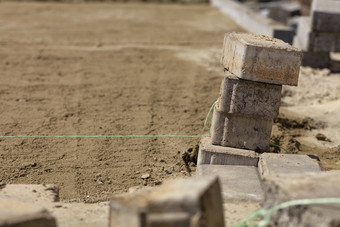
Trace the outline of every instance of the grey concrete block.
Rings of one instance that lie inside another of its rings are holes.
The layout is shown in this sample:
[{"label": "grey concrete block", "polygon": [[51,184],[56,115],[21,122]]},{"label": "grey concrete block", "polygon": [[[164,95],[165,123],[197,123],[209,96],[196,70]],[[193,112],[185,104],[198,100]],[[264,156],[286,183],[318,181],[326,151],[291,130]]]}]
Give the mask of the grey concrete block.
[{"label": "grey concrete block", "polygon": [[259,170],[262,176],[285,174],[303,173],[312,172],[320,172],[321,170],[318,160],[313,159],[306,155],[288,154],[287,154],[264,153],[260,155]]},{"label": "grey concrete block", "polygon": [[0,227],[56,227],[57,225],[55,218],[45,209],[36,205],[35,206],[25,203],[20,202],[16,200],[8,199],[0,199]]},{"label": "grey concrete block", "polygon": [[224,73],[224,78],[222,82],[219,101],[217,105],[217,110],[225,112],[240,115],[262,118],[275,118],[278,114],[281,97],[282,86],[278,85],[263,83],[256,82],[245,80],[240,79],[228,71],[226,70]]},{"label": "grey concrete block", "polygon": [[197,167],[197,175],[202,176],[213,176],[215,175],[219,177],[221,183],[222,189],[223,200],[226,202],[231,201],[263,201],[264,196],[258,171],[256,167],[252,166],[246,166],[224,165],[201,165]]},{"label": "grey concrete block", "polygon": [[312,20],[312,24],[311,26],[314,31],[323,32],[327,32],[340,33],[340,1],[332,0],[314,0],[312,4],[311,11]]},{"label": "grey concrete block", "polygon": [[340,33],[334,33],[316,32],[312,31],[310,26],[311,22],[311,18],[309,17],[300,17],[298,20],[298,26],[297,37],[299,44],[299,48],[303,50],[303,51],[318,52],[340,52]]},{"label": "grey concrete block", "polygon": [[241,33],[232,33],[225,36],[221,61],[224,67],[239,78],[248,80],[281,85],[291,85],[296,86],[298,82],[298,79],[302,54],[301,51],[280,40],[264,36]]},{"label": "grey concrete block", "polygon": [[[325,172],[309,173],[272,176],[266,178],[264,182],[265,198],[263,205],[264,208],[270,208],[283,202],[300,199],[329,198],[340,198],[340,171],[329,171]],[[299,227],[306,226],[317,227],[321,226],[325,227],[338,226],[340,225],[340,217],[339,212],[340,208],[340,204],[326,204],[322,205],[308,205],[292,206],[281,210],[272,214],[269,226],[295,226]]]},{"label": "grey concrete block", "polygon": [[127,226],[131,227],[158,226],[179,226],[184,225],[190,227],[213,227],[224,226],[223,212],[220,186],[218,178],[211,176],[201,177],[186,179],[177,179],[166,182],[161,186],[150,191],[123,195],[114,197],[110,203],[110,219],[109,217],[110,226],[114,227]]},{"label": "grey concrete block", "polygon": [[235,165],[256,166],[258,165],[259,155],[255,152],[251,150],[237,149],[237,148],[217,146],[212,144],[210,137],[205,137],[201,140],[199,149],[197,165],[199,166],[204,164],[227,165]]},{"label": "grey concrete block", "polygon": [[225,122],[225,127],[223,137],[221,144],[223,146],[227,146],[239,148],[243,148],[253,150],[260,150],[265,151],[267,150],[272,128],[272,119],[253,118],[247,117],[231,114],[227,114]]}]

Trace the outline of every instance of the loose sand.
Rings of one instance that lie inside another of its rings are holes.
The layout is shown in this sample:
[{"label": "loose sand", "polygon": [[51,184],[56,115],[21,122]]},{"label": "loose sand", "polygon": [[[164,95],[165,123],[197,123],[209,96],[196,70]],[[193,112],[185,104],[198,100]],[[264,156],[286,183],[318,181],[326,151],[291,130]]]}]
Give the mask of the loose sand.
[{"label": "loose sand", "polygon": [[[206,5],[192,5],[92,3],[82,4],[48,3],[20,3],[0,2],[0,84],[1,104],[0,135],[154,135],[163,134],[186,135],[200,135],[204,134],[203,122],[209,108],[218,96],[222,72],[219,62],[224,33],[242,30],[216,9]],[[6,183],[52,183],[60,186],[60,198],[65,201],[81,201],[94,202],[108,199],[112,194],[127,191],[130,187],[146,185],[158,185],[167,177],[190,176],[180,154],[196,147],[200,138],[27,138],[23,139],[3,138],[0,142],[0,179]],[[339,75],[303,67],[299,87],[295,88],[285,88],[281,112],[273,131],[273,142],[285,147],[289,152],[314,154],[319,156],[326,169],[340,169],[338,146],[340,142],[338,130],[340,123],[337,113],[339,106]],[[322,133],[333,142],[315,140],[316,133]],[[145,180],[140,177],[147,172],[151,177]]]}]

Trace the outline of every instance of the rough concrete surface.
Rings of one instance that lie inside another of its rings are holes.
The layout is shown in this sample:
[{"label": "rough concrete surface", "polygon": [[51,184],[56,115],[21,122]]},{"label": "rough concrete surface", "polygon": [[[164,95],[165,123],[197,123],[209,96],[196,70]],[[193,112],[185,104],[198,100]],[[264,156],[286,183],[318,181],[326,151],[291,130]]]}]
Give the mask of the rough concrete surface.
[{"label": "rough concrete surface", "polygon": [[[325,172],[285,175],[268,177],[265,181],[264,185],[266,196],[263,207],[268,208],[286,201],[300,199],[327,198],[340,198],[340,171],[331,171],[329,172]],[[333,204],[327,203],[320,205],[310,205],[306,206],[302,205],[298,206],[293,206],[286,208],[274,213],[271,217],[271,221],[270,226],[300,226],[323,227],[340,226],[340,218],[339,214],[340,204]]]},{"label": "rough concrete surface", "polygon": [[264,196],[261,184],[261,180],[257,168],[253,166],[246,166],[224,165],[209,165],[206,164],[197,166],[197,175],[202,176],[218,176],[220,180],[221,184],[222,191],[222,195],[224,202],[247,201],[259,202],[263,200]]},{"label": "rough concrete surface", "polygon": [[340,2],[336,0],[313,0],[311,10],[312,22],[311,26],[314,31],[321,32],[332,32],[339,33],[340,31]]},{"label": "rough concrete surface", "polygon": [[127,194],[114,197],[110,203],[110,226],[115,227],[123,227],[127,226],[131,227],[154,226],[182,226],[189,223],[188,227],[215,227],[224,226],[223,209],[222,204],[220,184],[218,178],[214,176],[201,177],[181,179],[176,179],[166,182],[162,185],[152,190],[131,194]]},{"label": "rough concrete surface", "polygon": [[280,103],[282,86],[278,85],[263,83],[256,82],[245,80],[240,79],[225,69],[224,75],[221,86],[220,92],[220,96],[219,101],[216,106],[219,111],[240,115],[253,117],[266,118],[275,118],[278,114]]},{"label": "rough concrete surface", "polygon": [[264,36],[254,35],[252,34],[233,33],[225,35],[222,53],[222,57],[221,62],[225,68],[238,77],[242,79],[275,84],[296,86],[298,82],[302,52],[299,50],[280,40]]},{"label": "rough concrete surface", "polygon": [[269,141],[271,133],[273,121],[272,119],[257,118],[237,115],[231,114],[226,114],[226,117],[224,127],[223,138],[221,142],[221,146],[228,146],[238,148],[243,148],[253,150],[259,150],[266,151],[269,145]]},{"label": "rough concrete surface", "polygon": [[319,163],[316,159],[313,159],[307,155],[287,154],[264,153],[260,155],[260,160],[258,165],[260,174],[264,177],[269,175],[290,174],[302,173],[315,172],[320,172],[321,170]]},{"label": "rough concrete surface", "polygon": [[224,165],[237,165],[256,166],[258,165],[259,155],[255,152],[251,150],[240,149],[236,148],[229,147],[225,147],[214,145],[212,143],[211,137],[205,137],[201,140],[199,149],[197,165],[207,164]]}]

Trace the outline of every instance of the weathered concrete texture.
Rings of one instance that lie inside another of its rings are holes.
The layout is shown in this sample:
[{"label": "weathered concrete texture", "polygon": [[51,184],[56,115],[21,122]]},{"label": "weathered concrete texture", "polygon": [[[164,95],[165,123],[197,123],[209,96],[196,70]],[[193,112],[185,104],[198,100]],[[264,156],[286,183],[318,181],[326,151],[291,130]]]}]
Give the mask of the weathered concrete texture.
[{"label": "weathered concrete texture", "polygon": [[[335,171],[333,172],[328,172],[310,173],[298,174],[275,176],[271,176],[265,179],[264,186],[266,197],[264,203],[264,208],[269,208],[284,202],[292,200],[301,199],[326,198],[340,198],[340,171]],[[298,226],[323,227],[340,226],[340,217],[339,212],[340,208],[340,204],[326,204],[324,205],[310,205],[306,206],[302,205],[289,207],[272,214],[270,226]]]},{"label": "weathered concrete texture", "polygon": [[11,199],[0,199],[0,227],[56,227],[57,225],[55,218],[45,209],[41,207],[34,205],[23,203],[19,201]]},{"label": "weathered concrete texture", "polygon": [[[331,33],[319,32],[315,32],[311,30],[311,18],[309,17],[300,17],[298,21],[298,26],[297,37],[299,44],[299,49],[300,47],[303,51],[318,52],[340,52],[340,33]],[[339,21],[339,25],[340,27],[340,23]]]},{"label": "weathered concrete texture", "polygon": [[240,116],[231,114],[227,114],[226,117],[223,138],[221,142],[221,146],[227,146],[239,148],[243,148],[253,150],[267,151],[272,128],[272,119],[253,118],[249,117]]},{"label": "weathered concrete texture", "polygon": [[259,168],[260,174],[263,176],[283,174],[305,173],[310,172],[320,172],[321,170],[318,160],[313,159],[306,155],[286,154],[264,153],[260,155]]},{"label": "weathered concrete texture", "polygon": [[219,181],[217,177],[210,176],[202,177],[172,180],[164,183],[163,185],[151,191],[132,194],[128,194],[114,197],[110,203],[110,226],[115,227],[126,226],[133,227],[152,226],[154,227],[167,226],[176,227],[174,226],[205,227],[224,226],[223,210],[221,200],[221,191]]},{"label": "weathered concrete texture", "polygon": [[312,28],[314,31],[323,32],[330,32],[339,33],[340,31],[340,1],[332,0],[313,0],[312,6],[311,8],[312,24]]},{"label": "weathered concrete texture", "polygon": [[210,0],[211,4],[215,7],[219,8],[223,12],[231,18],[238,24],[250,32],[255,34],[271,36],[282,40],[288,43],[292,43],[295,33],[292,28],[286,26],[273,20],[263,17],[252,10],[241,4],[233,0]]},{"label": "weathered concrete texture", "polygon": [[222,165],[234,165],[257,166],[258,164],[259,157],[257,153],[251,150],[247,150],[234,148],[230,147],[225,147],[213,145],[210,137],[205,137],[201,140],[199,149],[197,165],[209,164]]},{"label": "weathered concrete texture", "polygon": [[226,69],[224,73],[224,78],[221,85],[220,93],[221,95],[218,102],[217,107],[218,110],[224,112],[247,116],[263,118],[275,118],[278,114],[279,107],[281,98],[281,94],[282,86],[278,85],[262,83],[245,80],[240,79],[228,71]]},{"label": "weathered concrete texture", "polygon": [[302,54],[301,51],[278,39],[274,39],[269,37],[250,34],[238,33],[232,33],[228,35],[225,35],[221,61],[224,67],[239,78],[248,80],[281,85],[291,85],[296,86],[298,83],[298,79]]},{"label": "weathered concrete texture", "polygon": [[219,177],[221,183],[223,200],[226,202],[237,201],[262,201],[264,197],[262,189],[261,182],[257,168],[253,166],[246,166],[224,165],[199,165],[197,168],[197,175],[202,176],[210,176],[214,175]]}]

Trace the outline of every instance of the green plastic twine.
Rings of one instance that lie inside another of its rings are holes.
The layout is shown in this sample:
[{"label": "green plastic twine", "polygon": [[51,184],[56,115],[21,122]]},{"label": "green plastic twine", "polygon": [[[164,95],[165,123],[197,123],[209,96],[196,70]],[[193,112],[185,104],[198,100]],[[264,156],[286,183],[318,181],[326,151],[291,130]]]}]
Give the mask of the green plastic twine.
[{"label": "green plastic twine", "polygon": [[277,147],[284,150],[285,151],[287,152],[285,153],[289,153],[288,150],[287,150],[279,145],[270,143],[269,145],[272,146]]},{"label": "green plastic twine", "polygon": [[[271,214],[276,211],[292,206],[303,205],[327,204],[340,204],[340,198],[317,198],[315,199],[304,199],[287,201],[273,207],[269,209],[261,209],[253,213],[248,217],[239,223],[234,226],[239,227],[250,227],[248,226],[264,227],[268,226],[271,220]],[[259,218],[262,217],[262,220],[256,222],[255,219]]]},{"label": "green plastic twine", "polygon": [[208,127],[207,124],[211,111],[213,110],[218,101],[217,99],[212,105],[207,115],[204,123],[204,127],[208,130],[212,129],[210,128],[212,127]]},{"label": "green plastic twine", "polygon": [[63,135],[47,136],[43,136],[39,135],[35,136],[34,135],[30,136],[20,135],[18,136],[0,136],[0,138],[200,138],[204,136],[200,135]]}]

